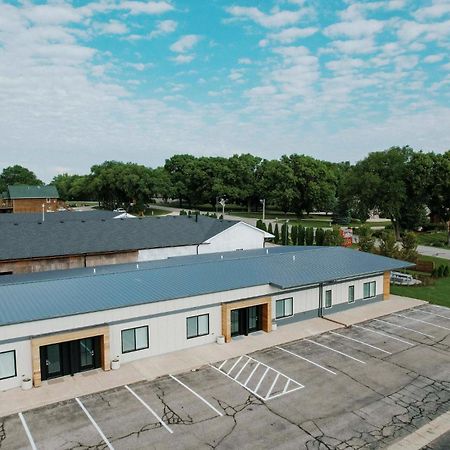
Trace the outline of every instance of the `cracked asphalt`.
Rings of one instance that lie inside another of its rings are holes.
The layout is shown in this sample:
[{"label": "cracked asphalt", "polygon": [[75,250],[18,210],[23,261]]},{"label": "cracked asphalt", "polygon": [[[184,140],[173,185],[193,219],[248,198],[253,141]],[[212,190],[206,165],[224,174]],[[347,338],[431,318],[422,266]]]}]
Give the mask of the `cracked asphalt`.
[{"label": "cracked asphalt", "polygon": [[[218,370],[208,366],[175,376],[188,386],[214,407],[216,411],[171,377],[166,376],[150,381],[144,381],[129,386],[142,402],[123,387],[81,397],[80,400],[113,449],[237,449],[372,449],[386,447],[450,409],[450,310],[428,305],[402,312],[407,318],[391,315],[381,318],[384,322],[373,320],[349,328],[336,330],[339,335],[328,333],[281,345],[289,353],[273,347],[253,353],[251,357],[302,384],[304,388],[264,402]],[[23,412],[23,416],[37,449],[107,449],[107,444],[75,399]],[[0,449],[30,449],[30,443],[19,416],[13,415],[0,419]],[[447,433],[425,448],[437,449],[449,441]],[[293,355],[299,355],[329,369],[329,371]],[[238,364],[232,374],[240,373]],[[162,419],[167,428],[162,425],[156,416]]]}]

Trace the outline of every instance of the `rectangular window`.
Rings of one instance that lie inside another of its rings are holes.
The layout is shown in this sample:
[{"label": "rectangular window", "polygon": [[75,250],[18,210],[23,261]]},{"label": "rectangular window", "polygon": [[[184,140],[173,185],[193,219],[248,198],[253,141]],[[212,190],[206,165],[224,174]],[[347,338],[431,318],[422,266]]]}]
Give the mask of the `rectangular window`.
[{"label": "rectangular window", "polygon": [[332,306],[332,291],[330,290],[326,290],[325,293],[325,308],[331,308]]},{"label": "rectangular window", "polygon": [[204,314],[202,315],[189,317],[186,319],[187,329],[187,339],[208,335],[209,333],[209,314]]},{"label": "rectangular window", "polygon": [[122,340],[122,353],[126,353],[144,349],[149,348],[149,335],[148,326],[144,326],[136,328],[122,330],[121,334]]},{"label": "rectangular window", "polygon": [[16,365],[16,355],[15,350],[11,350],[13,351],[8,351],[0,353],[0,380],[2,379],[11,378],[17,376]]},{"label": "rectangular window", "polygon": [[354,295],[355,289],[354,285],[352,285],[348,287],[348,303],[353,303],[355,301],[355,297]]},{"label": "rectangular window", "polygon": [[281,299],[276,301],[276,319],[278,319],[291,316],[293,315],[293,298],[289,298],[285,299]]},{"label": "rectangular window", "polygon": [[363,297],[364,299],[371,298],[376,296],[376,282],[374,281],[370,282],[368,282],[363,284]]}]

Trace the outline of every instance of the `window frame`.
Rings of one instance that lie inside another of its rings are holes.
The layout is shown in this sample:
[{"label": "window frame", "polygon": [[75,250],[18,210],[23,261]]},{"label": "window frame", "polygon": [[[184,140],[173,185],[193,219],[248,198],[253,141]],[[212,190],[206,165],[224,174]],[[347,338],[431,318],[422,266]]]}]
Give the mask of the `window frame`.
[{"label": "window frame", "polygon": [[[355,285],[349,285],[348,288],[348,303],[353,304],[351,303],[355,303]],[[350,301],[350,289],[352,292],[352,298]]]},{"label": "window frame", "polygon": [[[275,305],[275,319],[277,320],[286,318],[291,317],[294,315],[293,301],[293,297],[287,297],[289,298],[285,298],[276,300]],[[277,303],[279,302],[283,302],[283,314],[282,316],[278,316],[277,313]],[[292,313],[290,314],[286,314],[286,309],[285,302],[287,301],[289,300],[291,301],[291,305]]]},{"label": "window frame", "polygon": [[[324,305],[325,309],[329,309],[332,308],[333,304],[332,299],[332,289],[327,289],[326,291],[325,289]],[[330,294],[330,304],[331,305],[327,306],[327,295],[328,291]]]},{"label": "window frame", "polygon": [[[193,316],[186,317],[186,338],[189,339],[193,339],[199,337],[206,336],[210,334],[210,314],[208,313],[204,313],[206,314],[202,314]],[[198,334],[199,332],[199,327],[198,322],[199,318],[204,316],[207,316],[207,333]],[[197,334],[192,336],[189,336],[189,330],[188,325],[189,319],[196,319],[196,322]]]},{"label": "window frame", "polygon": [[[143,350],[148,349],[150,346],[149,325],[143,325],[141,326],[124,329],[121,330],[121,348],[122,354],[125,354]],[[147,345],[146,347],[136,348],[136,329],[146,328],[147,334]],[[124,345],[123,347],[124,342],[123,337],[123,332],[127,331],[131,331],[132,329],[134,332],[134,349],[130,350],[124,350]]]},{"label": "window frame", "polygon": [[9,350],[0,352],[0,355],[8,353],[12,353],[13,354],[14,366],[14,375],[10,375],[5,377],[1,377],[0,380],[4,380],[17,377],[17,362],[16,351],[14,348],[13,350]]},{"label": "window frame", "polygon": [[[371,299],[376,297],[376,281],[371,281],[363,283],[363,300]],[[369,287],[368,292],[368,296],[366,296],[364,290],[366,285],[370,286]],[[374,287],[373,290],[373,296],[372,293],[372,286]]]}]

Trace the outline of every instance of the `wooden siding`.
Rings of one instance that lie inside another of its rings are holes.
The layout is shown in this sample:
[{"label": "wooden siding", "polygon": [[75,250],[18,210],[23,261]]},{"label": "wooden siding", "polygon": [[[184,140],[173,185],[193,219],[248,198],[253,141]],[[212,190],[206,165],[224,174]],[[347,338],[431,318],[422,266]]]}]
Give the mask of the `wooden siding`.
[{"label": "wooden siding", "polygon": [[384,272],[383,281],[383,299],[385,300],[389,298],[390,294],[390,272],[388,271],[389,272]]},{"label": "wooden siding", "polygon": [[272,331],[272,297],[261,297],[259,298],[248,299],[235,302],[227,303],[222,303],[222,335],[224,336],[227,343],[231,341],[231,311],[234,310],[258,305],[262,305],[262,330],[266,332]]},{"label": "wooden siding", "polygon": [[42,212],[42,205],[44,204],[45,211],[56,211],[60,205],[57,198],[50,198],[48,203],[46,198],[39,198],[37,199],[33,198],[31,199],[12,199],[14,213],[38,213]]},{"label": "wooden siding", "polygon": [[42,385],[41,374],[40,347],[52,344],[76,340],[97,336],[100,336],[101,362],[102,368],[106,371],[110,370],[110,359],[109,355],[110,351],[109,328],[110,327],[104,326],[69,332],[49,335],[35,338],[31,340],[32,352],[33,385],[36,387]]}]

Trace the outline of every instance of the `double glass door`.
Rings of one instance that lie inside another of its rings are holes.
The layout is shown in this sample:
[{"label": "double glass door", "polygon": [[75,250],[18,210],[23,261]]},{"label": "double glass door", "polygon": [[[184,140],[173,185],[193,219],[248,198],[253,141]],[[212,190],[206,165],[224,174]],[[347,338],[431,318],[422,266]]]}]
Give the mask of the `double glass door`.
[{"label": "double glass door", "polygon": [[42,380],[58,377],[96,368],[100,366],[100,337],[90,337],[78,340],[47,345],[40,348],[41,364],[41,376]]},{"label": "double glass door", "polygon": [[262,306],[260,305],[250,307],[233,310],[231,310],[231,336],[243,335],[247,335],[252,332],[257,331],[261,329]]}]

